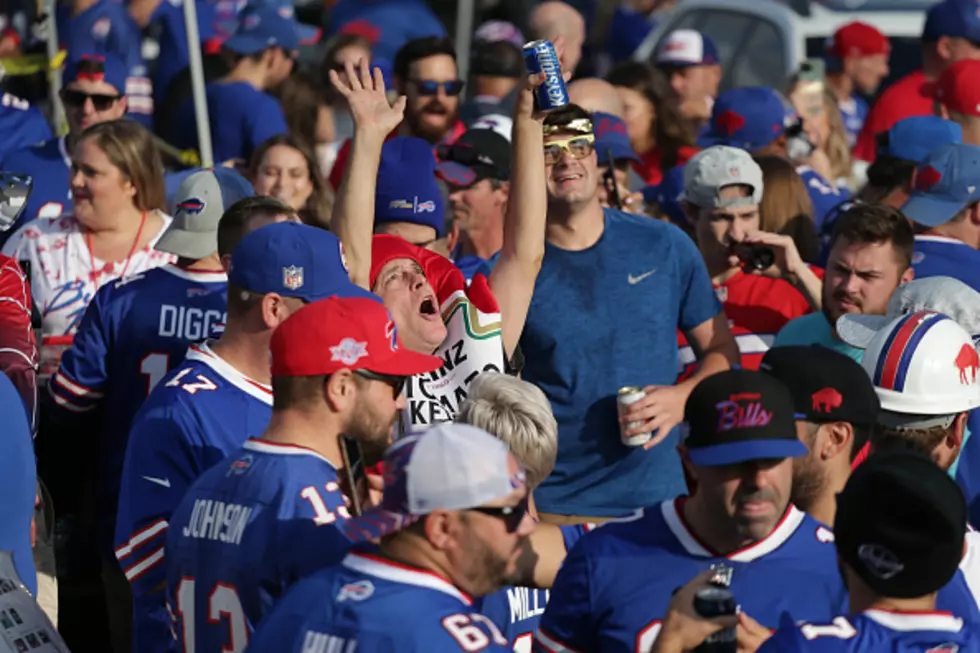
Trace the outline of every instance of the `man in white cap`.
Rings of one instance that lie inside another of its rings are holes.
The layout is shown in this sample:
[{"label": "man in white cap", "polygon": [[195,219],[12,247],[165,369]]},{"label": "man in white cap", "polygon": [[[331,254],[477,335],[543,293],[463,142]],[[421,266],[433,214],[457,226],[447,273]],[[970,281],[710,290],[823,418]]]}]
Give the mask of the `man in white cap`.
[{"label": "man in white cap", "polygon": [[[763,195],[763,176],[760,167],[745,150],[720,145],[708,148],[695,155],[684,168],[684,189],[680,198],[687,219],[694,227],[695,239],[740,350],[743,368],[756,369],[781,328],[788,322],[811,311],[811,303],[818,305],[821,282],[802,260],[791,237],[761,232],[759,205]],[[682,374],[685,378],[695,369],[696,353],[681,334],[679,355]]]},{"label": "man in white cap", "polygon": [[710,120],[714,100],[717,96],[722,73],[719,55],[713,42],[707,35],[694,30],[682,29],[671,32],[657,51],[655,65],[667,75],[674,93],[674,100],[684,117],[697,127]]},{"label": "man in white cap", "polygon": [[528,513],[528,492],[524,471],[502,441],[473,426],[446,423],[399,439],[385,454],[385,492],[380,506],[337,526],[354,542],[381,539],[376,553],[355,549],[341,564],[302,580],[279,602],[253,635],[248,649],[253,653],[289,650],[365,650],[451,652],[463,650],[511,651],[507,640],[488,618],[472,610],[472,597],[486,595],[507,584],[516,575],[519,561],[529,552],[529,539],[535,525]]}]

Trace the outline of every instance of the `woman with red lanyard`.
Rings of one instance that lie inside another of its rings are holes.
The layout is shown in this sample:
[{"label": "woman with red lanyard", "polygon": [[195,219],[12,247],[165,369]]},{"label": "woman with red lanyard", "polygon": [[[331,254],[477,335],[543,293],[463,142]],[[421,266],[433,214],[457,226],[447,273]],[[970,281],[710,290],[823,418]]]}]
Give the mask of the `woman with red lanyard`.
[{"label": "woman with red lanyard", "polygon": [[615,87],[624,103],[624,120],[627,124],[631,145],[641,160],[633,163],[634,171],[649,185],[659,185],[667,171],[678,165],[683,165],[698,151],[694,127],[681,115],[675,105],[670,101],[671,91],[668,79],[658,70],[648,63],[636,62],[624,62],[612,69],[606,77],[607,81]]},{"label": "woman with red lanyard", "polygon": [[81,134],[72,153],[70,189],[73,199],[73,213],[53,219],[38,219],[25,225],[5,243],[3,253],[20,262],[29,272],[35,304],[41,314],[42,326],[41,377],[45,378],[57,369],[62,352],[68,347],[87,305],[100,286],[115,279],[172,262],[172,255],[154,250],[154,245],[169,223],[171,218],[163,212],[165,201],[162,163],[149,132],[131,120],[116,120],[91,126]]}]

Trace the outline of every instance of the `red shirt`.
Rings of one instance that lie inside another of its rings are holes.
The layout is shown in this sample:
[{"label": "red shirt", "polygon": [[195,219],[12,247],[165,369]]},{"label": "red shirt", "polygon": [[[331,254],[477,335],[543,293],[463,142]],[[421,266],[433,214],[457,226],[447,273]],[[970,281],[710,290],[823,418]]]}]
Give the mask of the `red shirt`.
[{"label": "red shirt", "polygon": [[[346,139],[342,145],[338,152],[332,169],[328,176],[328,180],[334,191],[338,190],[343,179],[350,153],[351,139]],[[446,139],[433,147],[433,154],[438,159],[437,150],[439,145],[443,143],[451,143],[457,139],[466,129],[465,125],[461,122],[457,122],[450,131]],[[386,138],[385,141],[390,140],[398,135],[399,128],[395,128]]]},{"label": "red shirt", "polygon": [[[811,312],[811,306],[803,294],[787,281],[770,277],[748,274],[740,271],[727,281],[715,287],[716,293],[725,313],[741,354],[741,364],[744,369],[757,370],[764,354],[771,346],[777,334],[785,324],[791,320]],[[678,335],[680,380],[686,379],[695,369],[697,362],[694,352],[683,334],[679,330]]]},{"label": "red shirt", "polygon": [[[655,147],[640,155],[641,161],[632,163],[633,170],[644,180],[647,185],[659,185],[663,178],[663,171],[661,168],[661,151]],[[687,146],[682,146],[678,151],[675,165],[683,165],[699,151],[699,148]]]},{"label": "red shirt", "polygon": [[29,282],[15,259],[0,254],[0,370],[12,381],[24,400],[33,427],[35,423],[38,353],[35,336],[31,323],[32,296]]},{"label": "red shirt", "polygon": [[885,90],[873,105],[864,123],[853,152],[856,158],[870,163],[874,161],[876,153],[876,135],[888,130],[897,122],[905,118],[915,116],[932,115],[934,111],[934,100],[931,94],[926,92],[929,83],[921,70],[912,73],[901,79]]}]

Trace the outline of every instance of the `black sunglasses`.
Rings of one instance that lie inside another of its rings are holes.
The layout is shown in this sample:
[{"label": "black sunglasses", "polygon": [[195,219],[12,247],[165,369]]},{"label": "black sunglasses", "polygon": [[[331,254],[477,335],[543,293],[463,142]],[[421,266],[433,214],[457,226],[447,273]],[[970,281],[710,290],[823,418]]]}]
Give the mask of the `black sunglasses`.
[{"label": "black sunglasses", "polygon": [[500,179],[505,179],[509,176],[488,156],[469,143],[461,143],[447,144],[443,143],[436,148],[439,161],[452,161],[468,167],[479,165],[491,169],[495,178]]},{"label": "black sunglasses", "polygon": [[122,95],[92,94],[76,90],[65,89],[61,91],[61,99],[65,105],[75,108],[79,108],[85,105],[86,100],[91,99],[94,107],[98,111],[104,111],[110,108],[112,105],[123,97]]},{"label": "black sunglasses", "polygon": [[390,386],[394,393],[395,398],[399,397],[403,391],[408,378],[409,377],[403,376],[389,375],[381,374],[361,369],[352,371],[354,374],[366,379],[382,382]]},{"label": "black sunglasses", "polygon": [[443,82],[439,82],[432,80],[410,80],[417,88],[419,94],[425,96],[436,96],[440,87],[447,96],[456,96],[460,94],[464,86],[464,82],[460,80],[455,80]]},{"label": "black sunglasses", "polygon": [[481,507],[471,508],[470,510],[501,519],[504,523],[507,532],[512,533],[517,530],[528,511],[529,505],[529,498],[526,494],[516,506],[490,507]]}]

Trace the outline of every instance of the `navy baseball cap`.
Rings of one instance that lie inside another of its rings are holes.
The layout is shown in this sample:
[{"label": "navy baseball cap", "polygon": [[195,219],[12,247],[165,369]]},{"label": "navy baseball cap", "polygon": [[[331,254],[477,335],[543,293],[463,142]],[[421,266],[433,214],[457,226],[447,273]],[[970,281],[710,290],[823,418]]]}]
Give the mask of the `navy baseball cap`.
[{"label": "navy baseball cap", "polygon": [[375,225],[387,222],[408,222],[434,228],[438,237],[442,237],[444,232],[444,203],[443,196],[436,179],[436,162],[431,145],[422,139],[414,137],[395,137],[383,145],[377,180],[375,211]]},{"label": "navy baseball cap", "polygon": [[913,177],[913,190],[908,200],[901,208],[905,216],[920,225],[933,228],[949,221],[971,204],[980,201],[980,146],[961,143],[954,143],[941,146],[930,153],[917,168]]},{"label": "navy baseball cap", "polygon": [[234,250],[228,274],[229,283],[245,290],[261,294],[274,293],[311,302],[331,296],[348,297],[366,297],[381,302],[380,298],[351,282],[341,242],[335,235],[321,228],[289,222],[282,222],[264,226],[246,235]]},{"label": "navy baseball cap", "polygon": [[962,142],[962,128],[958,123],[935,116],[913,116],[898,121],[879,142],[878,153],[918,164],[923,162],[932,151],[942,145]]},{"label": "navy baseball cap", "polygon": [[703,147],[714,145],[726,145],[752,152],[760,149],[772,143],[784,132],[788,115],[786,104],[777,92],[767,87],[743,87],[731,89],[720,95],[713,106],[709,131],[699,139],[698,144]]},{"label": "navy baseball cap", "polygon": [[223,43],[224,47],[240,55],[252,55],[269,48],[277,47],[289,52],[297,50],[300,44],[300,36],[295,19],[283,17],[274,6],[263,6],[248,9],[244,12],[238,29],[235,34]]},{"label": "navy baseball cap", "polygon": [[111,54],[105,53],[84,53],[68,61],[63,71],[62,84],[66,86],[75,81],[82,79],[94,81],[103,81],[115,88],[120,95],[126,95],[126,82],[128,75],[126,67],[122,60]]},{"label": "navy baseball cap", "polygon": [[274,0],[272,4],[282,18],[294,21],[301,45],[312,45],[318,42],[323,33],[321,28],[297,22],[295,16],[295,10],[292,0]]},{"label": "navy baseball cap", "polygon": [[942,36],[963,38],[975,43],[980,43],[980,4],[972,1],[962,0],[943,0],[930,8],[927,14],[922,36],[923,42],[935,42]]},{"label": "navy baseball cap", "polygon": [[595,133],[594,149],[597,153],[600,165],[606,165],[608,161],[608,154],[611,150],[613,161],[628,160],[640,162],[640,157],[632,150],[626,124],[620,117],[610,114],[596,111],[592,116],[594,135]]},{"label": "navy baseball cap", "polygon": [[695,387],[685,404],[685,420],[689,432],[684,441],[691,462],[700,466],[727,466],[755,460],[791,458],[805,455],[808,449],[797,437],[793,395],[781,381],[763,372],[739,369],[725,371],[706,378]]}]

